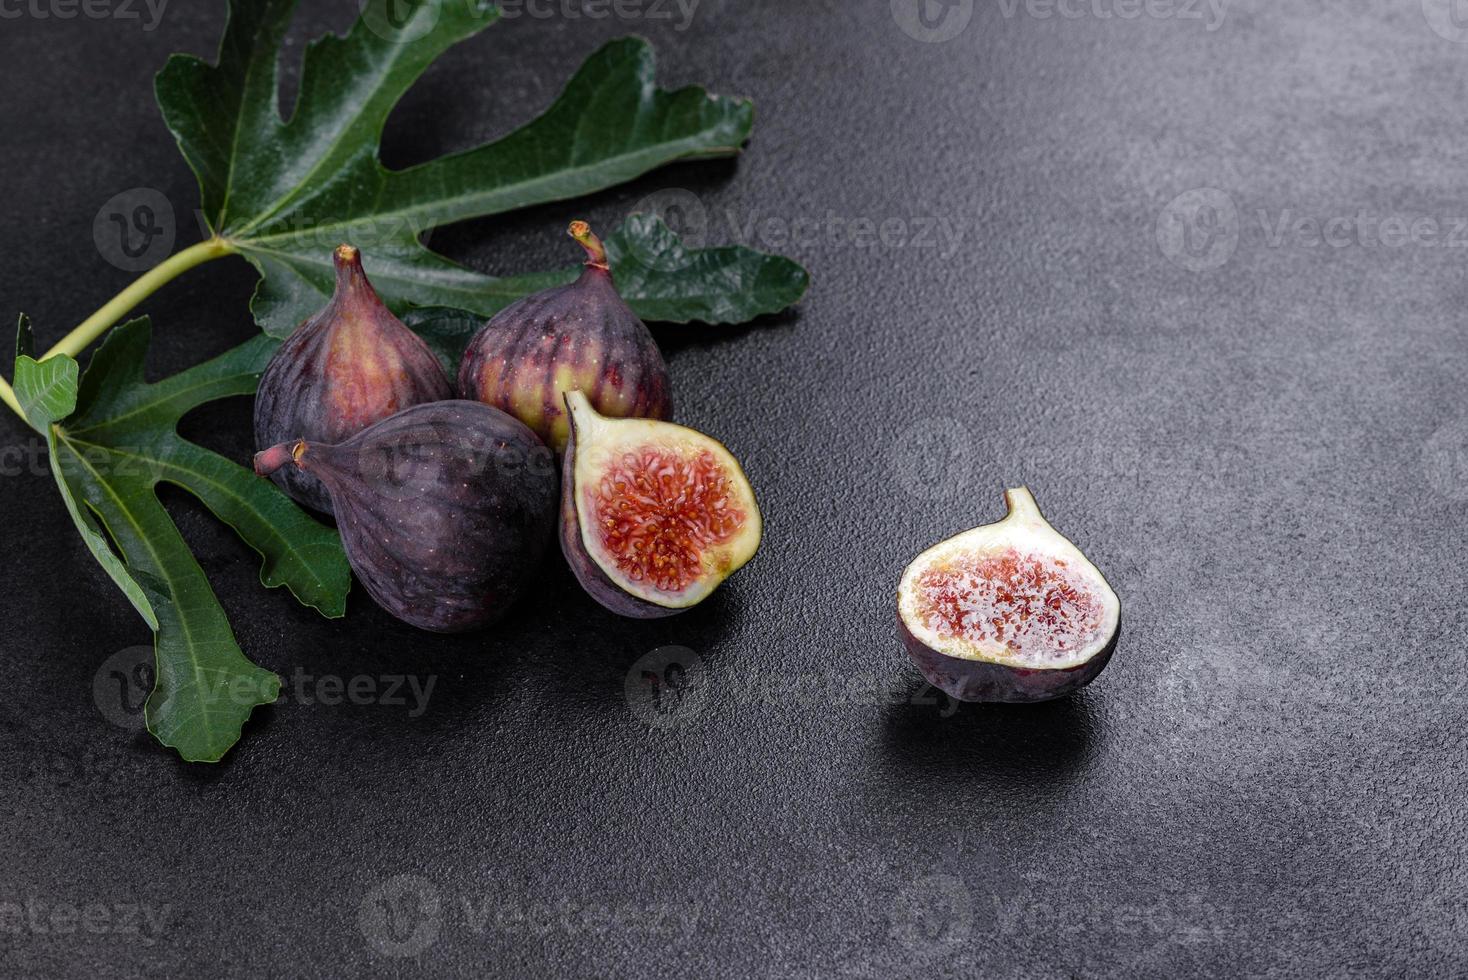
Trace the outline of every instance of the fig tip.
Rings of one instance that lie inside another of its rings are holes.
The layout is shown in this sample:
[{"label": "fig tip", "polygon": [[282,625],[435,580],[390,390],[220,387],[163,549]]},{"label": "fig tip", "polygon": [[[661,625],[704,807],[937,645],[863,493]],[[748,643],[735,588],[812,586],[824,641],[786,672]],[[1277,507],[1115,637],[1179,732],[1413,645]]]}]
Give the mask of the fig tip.
[{"label": "fig tip", "polygon": [[568,235],[578,242],[585,250],[587,254],[586,266],[605,270],[609,270],[605,248],[602,242],[592,231],[588,222],[579,219],[571,222],[568,228]]},{"label": "fig tip", "polygon": [[306,442],[298,439],[292,442],[279,444],[257,453],[253,458],[253,467],[256,474],[263,477],[270,476],[287,464],[298,464],[308,448]]},{"label": "fig tip", "polygon": [[1040,511],[1033,495],[1026,486],[1022,485],[1018,487],[1006,488],[1004,495],[1006,505],[1011,515],[1018,515],[1030,518],[1040,518]]}]

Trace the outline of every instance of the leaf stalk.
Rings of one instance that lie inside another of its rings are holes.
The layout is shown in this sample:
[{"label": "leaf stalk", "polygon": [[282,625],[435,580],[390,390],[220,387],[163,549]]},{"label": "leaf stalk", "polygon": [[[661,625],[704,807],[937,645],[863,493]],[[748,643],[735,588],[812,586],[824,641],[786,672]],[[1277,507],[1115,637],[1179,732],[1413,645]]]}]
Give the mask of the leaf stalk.
[{"label": "leaf stalk", "polygon": [[[201,264],[236,252],[233,243],[226,239],[215,236],[181,251],[149,270],[55,344],[37,360],[42,360],[58,354],[78,357],[83,350],[134,308],[164,285],[183,273]],[[0,400],[21,418],[25,417],[11,384],[0,377]]]},{"label": "leaf stalk", "polygon": [[0,377],[0,400],[19,416],[24,420],[25,416],[9,382]]},{"label": "leaf stalk", "polygon": [[216,235],[177,253],[144,274],[50,348],[41,359],[59,354],[77,357],[91,343],[144,300],[174,278],[201,264],[234,253],[233,243]]}]

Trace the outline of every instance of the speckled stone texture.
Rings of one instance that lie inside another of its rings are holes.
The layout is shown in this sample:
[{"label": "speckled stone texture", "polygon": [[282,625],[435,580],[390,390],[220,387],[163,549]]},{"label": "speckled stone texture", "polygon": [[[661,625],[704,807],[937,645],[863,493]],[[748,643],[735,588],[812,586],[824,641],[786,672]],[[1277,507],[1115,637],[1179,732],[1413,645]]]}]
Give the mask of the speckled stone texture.
[{"label": "speckled stone texture", "polygon": [[[756,136],[743,160],[677,166],[594,198],[437,231],[432,247],[489,273],[565,265],[563,227],[578,216],[606,229],[650,196],[707,243],[746,242],[798,256],[815,277],[800,311],[747,329],[659,328],[681,420],[724,440],[745,464],[767,518],[764,550],[708,603],[672,620],[630,623],[602,611],[555,560],[543,572],[543,597],[488,634],[443,639],[395,623],[358,592],[344,622],[329,622],[258,582],[256,556],[184,493],[164,493],[252,657],[282,675],[285,693],[221,766],[185,766],[142,734],[133,677],[148,631],[83,550],[27,430],[0,419],[0,506],[7,542],[0,624],[8,688],[0,705],[0,976],[1010,977],[1445,976],[1467,973],[1464,526],[1468,503],[1468,132],[1468,52],[1443,0],[1226,4],[1041,3],[916,0],[706,0],[665,20],[518,15],[447,54],[391,119],[383,159],[402,167],[507,131],[547,104],[578,63],[604,40],[635,31],[656,42],[662,80],[756,98]],[[45,345],[132,280],[93,241],[94,218],[113,195],[148,187],[170,203],[180,246],[198,237],[196,187],[152,105],[151,77],[171,50],[213,53],[224,4],[175,2],[151,21],[23,16],[0,23],[1,313],[29,312]],[[894,588],[904,564],[934,541],[1001,516],[1000,490],[1024,484],[1121,594],[1125,629],[1111,666],[1077,697],[1035,706],[954,706],[924,688],[895,634]],[[252,270],[235,260],[198,269],[153,297],[156,375],[177,371],[248,338]],[[195,412],[184,433],[244,463],[254,448],[243,398]],[[290,47],[351,20],[354,2],[306,2]]]}]

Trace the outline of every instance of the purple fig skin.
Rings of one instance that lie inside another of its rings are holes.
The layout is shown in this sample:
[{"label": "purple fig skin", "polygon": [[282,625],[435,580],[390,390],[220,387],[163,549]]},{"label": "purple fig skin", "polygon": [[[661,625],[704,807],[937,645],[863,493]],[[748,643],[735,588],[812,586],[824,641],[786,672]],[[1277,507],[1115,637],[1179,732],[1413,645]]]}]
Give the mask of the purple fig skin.
[{"label": "purple fig skin", "polygon": [[626,304],[616,289],[601,243],[583,221],[571,224],[569,234],[584,246],[588,257],[584,271],[574,284],[549,289],[520,300],[498,313],[478,332],[467,347],[457,379],[460,398],[479,400],[517,416],[558,452],[563,452],[570,431],[562,399],[567,391],[580,389],[599,413],[611,417],[637,417],[667,420],[672,417],[671,389],[666,364],[650,331]]},{"label": "purple fig skin", "polygon": [[[574,493],[563,493],[560,517],[560,541],[563,554],[578,582],[593,599],[611,612],[624,617],[639,619],[652,619],[669,617],[685,610],[678,608],[669,608],[652,603],[628,593],[607,576],[587,552],[581,539],[581,530]],[[569,426],[567,443],[563,454],[561,476],[563,487],[574,487],[574,470],[576,446],[575,424]]]},{"label": "purple fig skin", "polygon": [[372,598],[394,617],[425,630],[448,633],[483,627],[499,619],[533,585],[533,574],[553,536],[558,492],[554,455],[526,426],[499,410],[472,401],[452,400],[411,407],[371,426],[337,446],[300,440],[271,447],[255,456],[256,472],[266,476],[291,467],[315,476],[330,496],[349,564]]},{"label": "purple fig skin", "polygon": [[[254,432],[258,451],[289,440],[337,444],[410,405],[453,399],[453,388],[432,350],[384,306],[365,275],[358,250],[345,244],[335,249],[336,287],[332,300],[324,309],[301,325],[280,347],[261,376],[254,409]],[[278,470],[272,479],[297,502],[325,513],[333,513],[330,497],[316,477],[293,466]]]},{"label": "purple fig skin", "polygon": [[1084,663],[1069,669],[1024,669],[988,662],[951,657],[930,648],[913,636],[899,615],[898,620],[900,634],[909,656],[929,683],[957,700],[971,702],[1034,703],[1063,697],[1087,685],[1100,674],[1109,661],[1115,648],[1119,629],[1106,648]]}]

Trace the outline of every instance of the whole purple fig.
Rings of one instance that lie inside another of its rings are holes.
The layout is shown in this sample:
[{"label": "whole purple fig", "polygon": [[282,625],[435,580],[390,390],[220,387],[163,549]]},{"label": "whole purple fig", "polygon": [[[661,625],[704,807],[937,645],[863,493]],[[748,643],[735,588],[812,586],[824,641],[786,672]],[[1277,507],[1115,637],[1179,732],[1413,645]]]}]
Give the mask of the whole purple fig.
[{"label": "whole purple fig", "polygon": [[484,626],[499,618],[532,585],[533,573],[555,531],[557,508],[557,477],[553,454],[526,426],[501,411],[477,402],[453,400],[413,406],[371,426],[338,445],[295,439],[256,454],[255,471],[264,477],[289,469],[314,476],[331,499],[347,559],[359,580],[383,610],[412,625],[435,632],[457,632]]},{"label": "whole purple fig", "polygon": [[613,282],[604,247],[584,221],[574,221],[567,232],[586,249],[587,259],[584,270],[575,283],[548,289],[517,301],[493,317],[472,339],[462,361],[458,379],[459,397],[478,400],[513,414],[543,438],[558,454],[564,450],[569,431],[564,405],[564,394],[575,389],[584,392],[594,409],[604,416],[670,419],[673,410],[667,368],[652,334],[621,298]]},{"label": "whole purple fig", "polygon": [[[330,303],[296,330],[278,349],[260,379],[254,410],[254,427],[257,450],[290,440],[337,443],[409,406],[453,398],[452,387],[435,355],[424,342],[386,308],[367,279],[358,249],[345,244],[335,249],[336,286]],[[275,473],[274,481],[298,502],[328,514],[333,512],[329,496],[315,477],[292,467]]]}]

